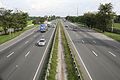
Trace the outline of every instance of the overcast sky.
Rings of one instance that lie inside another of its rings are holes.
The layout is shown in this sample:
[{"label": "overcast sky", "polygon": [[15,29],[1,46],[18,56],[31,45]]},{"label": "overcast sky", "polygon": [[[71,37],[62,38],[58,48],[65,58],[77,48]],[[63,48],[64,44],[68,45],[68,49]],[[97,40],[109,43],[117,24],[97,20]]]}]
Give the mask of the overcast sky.
[{"label": "overcast sky", "polygon": [[120,14],[120,0],[0,0],[0,7],[4,7],[9,9],[13,9],[13,10],[17,9],[25,11],[29,13],[29,15],[33,16],[37,16],[52,15],[62,16],[73,15],[77,15],[77,6],[78,8],[78,14],[81,15],[85,13],[86,12],[91,11],[89,12],[97,11],[97,10],[101,2],[102,4],[111,2],[112,3],[114,8],[113,11],[114,11],[118,14]]}]

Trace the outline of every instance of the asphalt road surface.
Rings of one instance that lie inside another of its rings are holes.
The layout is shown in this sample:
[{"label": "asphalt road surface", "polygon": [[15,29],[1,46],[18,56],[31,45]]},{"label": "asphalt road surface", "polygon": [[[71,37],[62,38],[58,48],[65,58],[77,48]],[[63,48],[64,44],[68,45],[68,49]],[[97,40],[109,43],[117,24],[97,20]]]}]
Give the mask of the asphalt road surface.
[{"label": "asphalt road surface", "polygon": [[[40,71],[42,69],[41,64],[42,58],[47,47],[49,41],[55,29],[56,28],[49,28],[47,32],[43,33],[38,32],[40,31],[35,31],[34,33],[27,37],[21,40],[13,45],[9,47],[4,50],[0,51],[0,78],[2,78],[2,80],[36,80],[36,76],[38,76],[37,73],[38,75],[38,70]],[[41,47],[39,47],[35,45],[38,40],[42,37],[43,34],[45,38],[47,43],[46,44],[45,46]]]},{"label": "asphalt road surface", "polygon": [[84,63],[87,69],[89,77],[90,77],[90,80],[120,80],[120,43],[113,40],[105,36],[90,29],[79,27],[77,25],[73,24],[70,22],[66,21],[65,23],[64,21],[64,25],[68,25],[68,27],[66,27],[67,32],[68,30],[69,35],[71,38],[76,48]]}]

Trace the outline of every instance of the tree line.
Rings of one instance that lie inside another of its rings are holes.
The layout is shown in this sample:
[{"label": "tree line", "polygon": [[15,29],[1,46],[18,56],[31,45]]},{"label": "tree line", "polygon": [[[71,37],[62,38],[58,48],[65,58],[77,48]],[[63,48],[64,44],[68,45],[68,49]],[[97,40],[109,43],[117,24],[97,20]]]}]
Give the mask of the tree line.
[{"label": "tree line", "polygon": [[14,29],[14,32],[22,30],[27,26],[28,13],[23,12],[18,10],[14,11],[9,9],[1,8],[0,9],[0,28],[1,26],[4,32],[4,34],[9,34],[8,28],[9,29],[11,28]]},{"label": "tree line", "polygon": [[58,16],[57,18],[54,14],[53,16],[48,16],[40,17],[42,16],[36,17],[30,17],[31,21],[32,20],[34,21],[31,23],[36,24],[40,24],[44,23],[45,20],[50,21],[55,19],[58,18]]},{"label": "tree line", "polygon": [[110,30],[108,29],[112,30],[113,21],[114,22],[120,22],[120,16],[118,16],[115,14],[116,13],[112,11],[113,7],[111,3],[108,3],[104,4],[100,4],[99,9],[98,7],[98,12],[88,12],[83,14],[85,15],[80,16],[76,17],[78,16],[74,17],[76,16],[67,16],[66,19],[72,22],[76,22],[81,23],[85,25],[90,28],[96,28],[102,31],[103,32]]}]

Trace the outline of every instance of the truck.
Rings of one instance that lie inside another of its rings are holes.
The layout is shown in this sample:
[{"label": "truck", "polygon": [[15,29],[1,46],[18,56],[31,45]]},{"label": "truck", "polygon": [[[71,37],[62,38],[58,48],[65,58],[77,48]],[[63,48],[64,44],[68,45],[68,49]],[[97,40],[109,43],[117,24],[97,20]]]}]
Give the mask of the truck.
[{"label": "truck", "polygon": [[46,32],[47,28],[47,25],[45,24],[41,24],[40,27],[40,32]]},{"label": "truck", "polygon": [[51,22],[47,22],[47,26],[50,27],[51,27]]}]

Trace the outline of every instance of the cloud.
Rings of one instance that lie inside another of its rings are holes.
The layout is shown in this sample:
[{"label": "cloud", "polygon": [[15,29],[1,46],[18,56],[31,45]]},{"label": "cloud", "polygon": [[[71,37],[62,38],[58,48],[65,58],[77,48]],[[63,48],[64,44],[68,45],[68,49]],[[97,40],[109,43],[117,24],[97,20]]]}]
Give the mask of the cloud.
[{"label": "cloud", "polygon": [[0,6],[4,6],[3,5],[7,7],[7,8],[14,9],[19,9],[25,11],[27,11],[29,14],[34,16],[35,15],[39,16],[40,14],[40,16],[49,15],[59,15],[63,16],[70,15],[76,15],[77,13],[77,8],[78,6],[79,15],[89,11],[97,11],[100,4],[100,3],[104,4],[102,3],[107,3],[111,2],[113,5],[115,13],[116,11],[119,15],[120,12],[119,7],[120,7],[120,3],[119,0],[0,0],[3,2],[0,2]]},{"label": "cloud", "polygon": [[0,2],[0,8],[3,7],[4,7],[1,1]]}]

